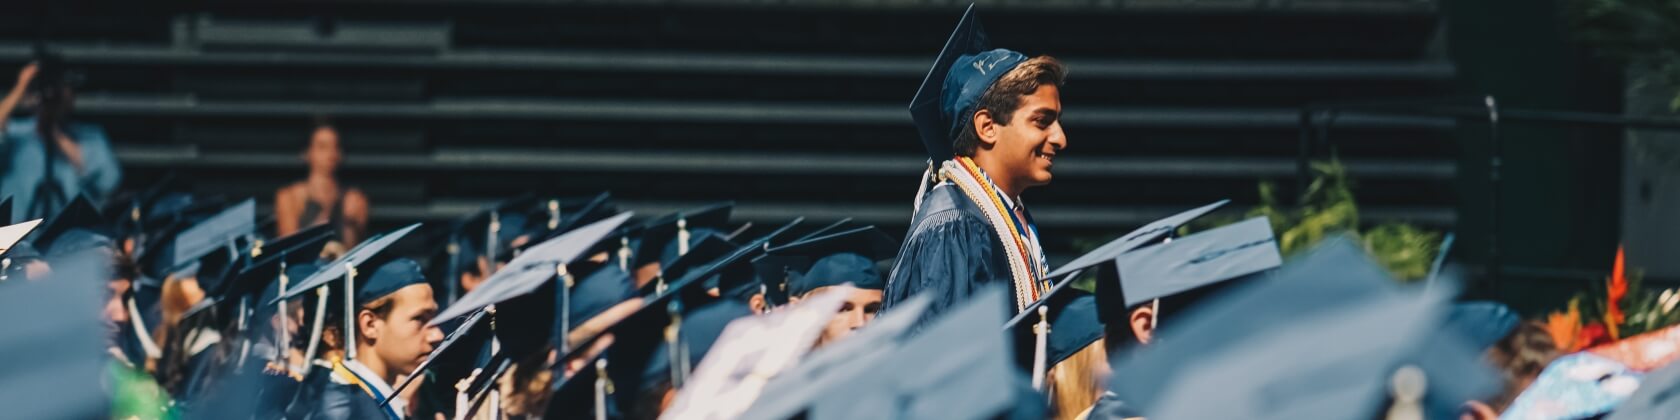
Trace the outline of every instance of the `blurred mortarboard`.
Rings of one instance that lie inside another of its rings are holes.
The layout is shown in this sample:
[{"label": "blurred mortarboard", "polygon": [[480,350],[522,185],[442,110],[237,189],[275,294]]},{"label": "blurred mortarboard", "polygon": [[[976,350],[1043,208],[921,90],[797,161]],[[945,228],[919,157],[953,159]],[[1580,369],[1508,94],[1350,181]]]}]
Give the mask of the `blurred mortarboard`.
[{"label": "blurred mortarboard", "polygon": [[30,240],[31,244],[40,250],[45,251],[50,255],[54,245],[61,237],[73,230],[82,230],[108,237],[109,230],[105,219],[86,196],[79,195],[73,199],[61,210],[35,231],[34,235]]},{"label": "blurred mortarboard", "polygon": [[107,388],[112,371],[110,356],[105,351],[104,331],[99,317],[102,285],[84,281],[82,269],[97,270],[107,265],[100,261],[89,260],[56,270],[52,276],[65,278],[31,282],[12,282],[0,296],[0,318],[11,320],[0,327],[0,357],[5,373],[0,375],[0,403],[6,407],[6,416],[12,418],[37,419],[108,418],[112,400]]},{"label": "blurred mortarboard", "polygon": [[[686,272],[682,277],[668,283],[666,288],[644,297],[641,305],[627,317],[607,327],[603,333],[572,344],[560,360],[578,359],[594,341],[607,334],[613,335],[614,341],[607,351],[614,367],[607,371],[616,388],[627,390],[643,390],[645,373],[661,342],[667,341],[668,333],[680,335],[683,328],[680,317],[702,305],[717,300],[700,291],[704,279],[762,252],[763,246],[770,238],[762,237],[736,247],[732,252]],[[636,392],[621,392],[618,398],[626,407],[630,399],[636,398]]]},{"label": "blurred mortarboard", "polygon": [[1111,261],[1119,255],[1128,252],[1170,236],[1181,226],[1193,220],[1209,213],[1228,203],[1230,200],[1223,200],[1182,212],[1147,224],[1115,239],[1060,267],[1048,274],[1047,278],[1058,278],[1075,271]]},{"label": "blurred mortarboard", "polygon": [[[719,289],[719,296],[747,301],[755,294],[761,291],[767,291],[767,285],[758,273],[756,260],[765,255],[759,255],[738,261],[708,280],[707,287]],[[776,229],[763,237],[765,240],[762,246],[766,252],[780,245],[793,243],[804,239],[792,239],[793,229],[803,223],[804,218],[800,217]]]},{"label": "blurred mortarboard", "polygon": [[1446,320],[1447,324],[1465,334],[1466,338],[1483,349],[1489,349],[1514,330],[1522,320],[1507,306],[1501,303],[1489,301],[1454,303]]},{"label": "blurred mortarboard", "polygon": [[[687,253],[671,260],[664,262],[655,280],[643,286],[639,293],[645,295],[657,293],[663,288],[668,287],[670,281],[681,278],[688,273],[704,266],[737,250],[738,245],[715,233],[705,233],[693,239],[692,244]],[[704,288],[704,284],[699,287]]]},{"label": "blurred mortarboard", "polygon": [[[697,366],[720,337],[728,324],[737,319],[754,315],[752,309],[744,302],[731,299],[719,299],[691,310],[684,314],[682,328],[678,335],[680,354],[687,355],[682,362],[689,367]],[[670,373],[672,360],[671,347],[668,342],[659,342],[642,370],[643,374],[641,388],[646,389],[655,384],[664,383]]]},{"label": "blurred mortarboard", "polygon": [[207,272],[201,267],[198,278],[200,285],[209,296],[218,296],[224,294],[223,281],[228,270],[237,270],[238,255],[226,255],[225,259],[217,250],[227,248],[238,239],[252,233],[256,227],[255,201],[247,199],[183,231],[175,236],[170,252],[173,260],[171,272],[180,269],[196,262],[223,270],[220,272]]},{"label": "blurred mortarboard", "polygon": [[1097,292],[1103,314],[1116,314],[1136,305],[1193,291],[1281,266],[1282,259],[1268,219],[1257,217],[1248,220],[1202,232],[1169,242],[1121,254],[1115,260],[1118,277],[1118,290],[1108,288],[1107,282],[1099,282]]},{"label": "blurred mortarboard", "polygon": [[[921,317],[918,313],[888,324],[880,333],[869,333],[874,324],[837,343],[835,349],[821,349],[809,356],[817,362],[802,366],[773,379],[741,419],[805,418],[815,420],[865,418],[923,418],[964,419],[997,418],[1016,409],[1019,403],[1033,406],[1039,395],[1024,396],[1020,391],[1020,374],[1010,366],[1010,347],[996,326],[1004,322],[1005,295],[999,287],[989,287],[961,306],[911,337],[904,338],[911,322]],[[894,311],[882,317],[883,322],[896,315]]]},{"label": "blurred mortarboard", "polygon": [[855,367],[879,363],[896,351],[901,341],[907,338],[912,328],[922,316],[931,301],[928,296],[917,295],[877,318],[845,338],[813,350],[798,365],[770,379],[760,396],[741,418],[789,418],[815,404],[833,388],[844,384],[860,373]]},{"label": "blurred mortarboard", "polygon": [[[334,229],[329,225],[322,224],[301,230],[293,234],[270,241],[257,241],[248,253],[250,262],[241,268],[228,288],[226,298],[245,296],[255,298],[254,304],[258,320],[262,314],[271,314],[274,307],[265,303],[278,297],[282,291],[289,288],[294,282],[303,280],[311,272],[301,272],[293,267],[312,267],[316,269],[323,249],[328,242],[335,237]],[[285,274],[284,282],[280,279]]]},{"label": "blurred mortarboard", "polygon": [[419,222],[387,233],[371,237],[350,250],[333,262],[323,265],[321,269],[289,288],[274,301],[265,304],[273,304],[282,299],[290,299],[344,277],[353,266],[359,271],[369,269],[369,262],[378,263],[389,259],[381,257],[380,253],[419,227]]},{"label": "blurred mortarboard", "polygon": [[[1114,384],[1130,384],[1115,391],[1129,402],[1144,402],[1142,413],[1152,419],[1244,418],[1249,419],[1321,419],[1395,418],[1445,418],[1456,414],[1462,403],[1487,395],[1498,388],[1497,374],[1481,360],[1482,352],[1458,334],[1439,334],[1449,294],[1439,289],[1418,294],[1398,293],[1368,297],[1316,314],[1266,326],[1234,340],[1227,338],[1235,327],[1229,322],[1187,324],[1115,367],[1116,372],[1128,372]],[[1240,308],[1248,312],[1288,312],[1290,306],[1314,304],[1309,298]],[[1177,367],[1176,372],[1166,377],[1133,375],[1131,370],[1147,364]],[[1138,398],[1129,392],[1146,387],[1157,388],[1159,398]],[[1211,337],[1218,343],[1212,348],[1200,347],[1209,341],[1192,337]]]},{"label": "blurred mortarboard", "polygon": [[1611,412],[1607,420],[1655,419],[1680,413],[1680,363],[1675,363],[1651,373],[1646,376],[1636,391]]},{"label": "blurred mortarboard", "polygon": [[0,224],[12,224],[13,216],[13,201],[12,197],[8,196],[3,199],[0,199]]},{"label": "blurred mortarboard", "polygon": [[488,278],[484,283],[441,312],[433,319],[433,324],[469,314],[484,307],[531,293],[558,274],[558,267],[572,263],[603,238],[610,234],[632,214],[627,212],[574,230],[531,247]]},{"label": "blurred mortarboard", "polygon": [[[812,260],[803,256],[787,255],[776,255],[768,253],[754,258],[750,263],[758,283],[763,287],[765,302],[772,306],[786,305],[789,301],[788,296],[788,283],[792,277],[809,269]],[[803,241],[838,232],[851,229],[856,227],[851,218],[846,218],[812,231],[794,240],[794,242]]]},{"label": "blurred mortarboard", "polygon": [[984,92],[999,78],[1027,59],[1024,54],[1004,49],[992,49],[990,41],[977,17],[975,7],[971,4],[966,10],[912,99],[909,109],[923,143],[932,161],[937,162],[948,160],[955,156],[953,143],[961,127],[965,126]]},{"label": "blurred mortarboard", "polygon": [[[1116,355],[1115,371],[1127,374],[1110,382],[1111,390],[1129,404],[1152,404],[1165,401],[1164,393],[1177,386],[1171,383],[1190,369],[1205,370],[1206,361],[1234,357],[1235,349],[1248,349],[1278,334],[1278,327],[1310,325],[1356,316],[1368,323],[1366,309],[1399,311],[1400,303],[1380,300],[1404,294],[1383,268],[1375,265],[1351,239],[1338,235],[1257,280],[1234,285],[1159,326],[1149,346]],[[1460,334],[1444,333],[1421,339],[1397,323],[1412,322],[1410,317],[1399,317],[1395,327],[1380,326],[1365,332],[1388,334],[1381,340],[1365,340],[1361,337],[1346,337],[1348,341],[1313,341],[1308,348],[1336,349],[1337,357],[1323,357],[1324,361],[1341,360],[1341,351],[1364,351],[1366,343],[1396,338],[1407,344],[1464,343]],[[1466,399],[1444,401],[1481,391],[1486,382],[1479,374],[1445,381],[1430,380],[1427,398],[1431,411],[1444,407],[1450,412]],[[1429,314],[1430,318],[1418,320],[1438,332],[1446,310],[1433,294],[1429,299],[1413,298],[1409,311]],[[1438,350],[1424,351],[1425,356],[1451,361],[1462,355],[1458,346],[1441,345]],[[1470,367],[1459,367],[1463,374],[1480,372],[1479,352],[1472,352]],[[1140,405],[1138,411],[1151,416],[1158,414],[1151,406]],[[1438,287],[1429,290],[1443,296],[1452,289]],[[1300,418],[1341,418],[1345,416],[1306,416]],[[1422,366],[1433,378],[1436,368]],[[1326,333],[1328,337],[1344,337],[1343,333]],[[1367,361],[1384,361],[1382,357],[1370,357]],[[1244,375],[1244,371],[1227,371],[1233,375]],[[1308,359],[1320,354],[1308,352]],[[1274,359],[1286,357],[1268,353]]]},{"label": "blurred mortarboard", "polygon": [[[1630,399],[1642,386],[1645,376],[1616,361],[1590,353],[1583,352],[1561,356],[1548,365],[1520,395],[1516,397],[1502,414],[1501,418],[1522,419],[1537,418],[1562,419],[1599,418]],[[1666,392],[1660,391],[1649,395],[1664,399],[1673,398],[1662,394],[1672,393],[1672,387]],[[1651,417],[1656,418],[1672,418],[1672,412],[1669,417]]]},{"label": "blurred mortarboard", "polygon": [[709,205],[696,209],[679,212],[646,222],[639,230],[639,236],[630,266],[634,268],[653,263],[670,264],[675,258],[687,253],[687,248],[701,239],[705,233],[718,233],[726,229],[734,203],[724,202]]},{"label": "blurred mortarboard", "polygon": [[882,289],[884,282],[875,262],[892,258],[898,250],[891,237],[872,225],[802,240],[771,249],[767,254],[801,257],[811,261],[809,267],[797,274],[791,276],[788,287],[788,295],[799,296],[821,287],[833,286],[848,283],[863,289]]},{"label": "blurred mortarboard", "polygon": [[8,256],[9,252],[13,247],[22,242],[25,237],[44,221],[38,219],[21,223],[0,227],[0,257]]}]

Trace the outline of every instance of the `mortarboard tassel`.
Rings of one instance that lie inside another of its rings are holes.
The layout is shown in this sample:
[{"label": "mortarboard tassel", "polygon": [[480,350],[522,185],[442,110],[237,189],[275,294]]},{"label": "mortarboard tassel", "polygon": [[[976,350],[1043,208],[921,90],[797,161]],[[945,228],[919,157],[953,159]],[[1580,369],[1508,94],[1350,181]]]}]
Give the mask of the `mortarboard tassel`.
[{"label": "mortarboard tassel", "polygon": [[1033,326],[1033,332],[1035,336],[1035,346],[1031,382],[1034,389],[1043,392],[1046,372],[1047,356],[1047,339],[1050,332],[1047,316],[1048,306],[1038,306],[1039,321]]},{"label": "mortarboard tassel", "polygon": [[562,355],[569,353],[571,349],[569,344],[570,322],[570,307],[571,293],[570,289],[575,286],[575,280],[573,276],[569,274],[566,264],[556,264],[556,275],[561,281],[560,320],[559,351]]},{"label": "mortarboard tassel", "polygon": [[613,387],[606,370],[608,362],[604,357],[596,361],[597,378],[595,382],[595,393],[594,397],[595,401],[595,420],[607,420],[606,404],[607,396],[614,392]]},{"label": "mortarboard tassel", "polygon": [[690,233],[687,228],[686,218],[680,218],[677,222],[678,231],[677,238],[678,256],[686,255],[689,251],[689,247]]},{"label": "mortarboard tassel", "polygon": [[1412,365],[1407,365],[1399,368],[1393,373],[1390,384],[1393,403],[1386,412],[1385,420],[1423,420],[1425,417],[1423,413],[1422,400],[1427,391],[1427,378],[1422,369]]},{"label": "mortarboard tassel", "polygon": [[557,229],[561,220],[561,209],[558,200],[552,200],[552,199],[547,202],[547,206],[549,217],[547,228],[551,230]]},{"label": "mortarboard tassel", "polygon": [[689,370],[687,365],[688,360],[686,347],[679,341],[682,321],[681,313],[681,305],[679,301],[673,300],[667,305],[667,310],[671,318],[671,323],[665,328],[665,339],[669,350],[671,382],[673,390],[682,388]]},{"label": "mortarboard tassel", "polygon": [[345,305],[344,334],[344,345],[345,361],[356,359],[356,348],[354,320],[356,312],[354,306],[354,299],[356,268],[354,264],[346,263],[346,271],[344,279],[346,293],[344,301]]}]

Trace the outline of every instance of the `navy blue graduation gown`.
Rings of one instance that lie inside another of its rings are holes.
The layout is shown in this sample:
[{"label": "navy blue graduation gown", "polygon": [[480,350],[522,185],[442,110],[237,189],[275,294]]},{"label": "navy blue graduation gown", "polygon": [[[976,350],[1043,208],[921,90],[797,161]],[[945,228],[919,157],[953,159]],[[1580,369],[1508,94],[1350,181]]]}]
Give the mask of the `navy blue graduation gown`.
[{"label": "navy blue graduation gown", "polygon": [[[1006,251],[1002,247],[1001,239],[992,228],[981,209],[966,197],[958,187],[948,183],[937,186],[924,195],[885,287],[882,310],[886,311],[916,295],[928,295],[931,299],[931,305],[918,323],[918,328],[942,313],[965,302],[970,296],[991,285],[1000,284],[1009,289],[1012,282]],[[1015,312],[1014,305],[1010,302],[998,302],[1008,307],[1011,314]]]}]

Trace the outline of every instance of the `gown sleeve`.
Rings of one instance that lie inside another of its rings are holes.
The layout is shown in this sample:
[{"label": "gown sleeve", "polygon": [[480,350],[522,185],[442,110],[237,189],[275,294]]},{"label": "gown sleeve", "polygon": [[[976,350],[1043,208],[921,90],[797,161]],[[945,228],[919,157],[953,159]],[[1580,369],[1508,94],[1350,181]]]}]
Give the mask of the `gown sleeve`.
[{"label": "gown sleeve", "polygon": [[964,302],[972,295],[995,283],[1008,284],[1010,274],[989,225],[983,221],[959,211],[946,211],[931,215],[913,227],[902,248],[885,287],[882,310],[886,311],[916,295],[927,295],[931,301],[927,311],[917,323],[917,329],[930,320]]}]

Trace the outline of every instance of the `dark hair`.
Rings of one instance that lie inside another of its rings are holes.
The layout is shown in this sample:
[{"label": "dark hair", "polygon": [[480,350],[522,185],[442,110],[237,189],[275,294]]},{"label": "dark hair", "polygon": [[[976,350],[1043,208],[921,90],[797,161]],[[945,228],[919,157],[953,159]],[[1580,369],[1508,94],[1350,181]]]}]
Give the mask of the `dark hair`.
[{"label": "dark hair", "polygon": [[1542,323],[1535,321],[1528,321],[1521,324],[1492,347],[1487,354],[1489,362],[1503,372],[1504,386],[1502,392],[1487,404],[1496,411],[1502,412],[1524,391],[1532,380],[1560,354],[1553,339]]},{"label": "dark hair", "polygon": [[[1021,97],[1032,94],[1043,85],[1053,85],[1059,87],[1065,83],[1066,73],[1065,65],[1053,57],[1042,55],[1027,60],[1005,74],[990,86],[982,95],[975,111],[986,110],[999,125],[1008,125],[1014,113],[1020,107]],[[972,126],[972,114],[959,116],[963,128],[954,141],[953,145],[955,153],[960,156],[974,156],[981,141]]]}]

